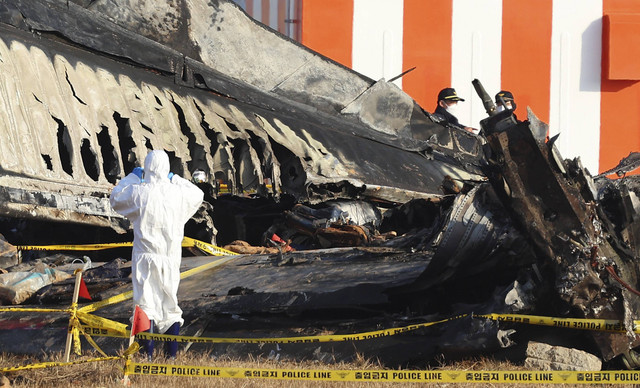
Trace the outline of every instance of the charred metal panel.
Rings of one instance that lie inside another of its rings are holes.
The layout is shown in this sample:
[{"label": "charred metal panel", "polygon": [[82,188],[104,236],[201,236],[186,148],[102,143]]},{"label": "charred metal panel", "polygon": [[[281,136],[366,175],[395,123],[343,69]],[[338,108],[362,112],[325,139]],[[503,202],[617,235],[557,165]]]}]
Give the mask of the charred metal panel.
[{"label": "charred metal panel", "polygon": [[26,1],[18,0],[4,0],[0,6],[0,14],[3,22],[28,31],[48,32],[59,34],[77,44],[87,47],[92,47],[106,54],[138,63],[144,63],[148,66],[164,72],[173,73],[178,63],[182,63],[182,55],[176,51],[168,49],[155,41],[148,39],[144,39],[135,32],[129,32],[117,26],[106,18],[102,18],[97,14],[67,1],[49,0]]},{"label": "charred metal panel", "polygon": [[[92,196],[80,196],[32,189],[32,190],[0,186],[0,214],[5,217],[10,217],[18,219],[45,220],[59,222],[65,222],[89,224],[101,227],[109,227],[120,233],[125,232],[129,227],[129,221],[120,217],[113,217],[113,213],[107,196],[100,197]],[[18,182],[31,183],[17,178]],[[49,185],[49,189],[57,185]]]},{"label": "charred metal panel", "polygon": [[[52,31],[78,44],[174,75],[177,84],[204,86],[233,98],[270,109],[293,111],[297,115],[295,107],[300,105],[315,112],[320,111],[332,116],[339,115],[340,120],[357,124],[363,123],[375,131],[386,133],[393,127],[400,137],[413,135],[415,131],[406,129],[421,126],[419,138],[426,140],[434,133],[442,133],[442,128],[407,95],[397,88],[387,88],[384,104],[359,112],[339,113],[370,88],[375,82],[289,39],[250,18],[235,3],[226,0],[206,1],[151,2],[138,0],[86,1],[65,2],[52,0],[44,1],[45,5],[34,4],[30,1],[10,0],[17,10],[5,11],[7,23],[40,31]],[[97,20],[96,28],[81,23],[73,23],[71,14],[83,20]],[[274,105],[273,99],[264,99],[264,92],[287,102]],[[413,114],[398,116],[397,112],[406,110],[407,101],[413,108]],[[217,74],[213,79],[197,69],[203,66]],[[50,15],[41,16],[44,7],[48,8]],[[51,15],[57,12],[64,12],[61,19]],[[372,115],[376,117],[375,121],[361,119]],[[444,143],[435,143],[442,147],[452,148]],[[16,17],[17,12],[27,18]],[[424,138],[424,130],[431,135]],[[465,132],[455,128],[453,132]],[[382,80],[376,84],[387,84]]]},{"label": "charred metal panel", "polygon": [[492,152],[489,176],[494,188],[512,211],[512,217],[530,239],[538,254],[555,274],[555,288],[560,298],[566,305],[566,310],[590,318],[622,319],[628,327],[628,335],[597,333],[593,335],[606,361],[640,344],[636,335],[631,332],[632,320],[640,311],[640,299],[613,278],[609,272],[614,271],[627,283],[638,289],[638,267],[634,256],[623,241],[619,240],[610,223],[603,222],[599,217],[597,209],[598,204],[594,202],[591,178],[578,161],[563,161],[553,143],[554,139],[545,142],[538,129],[544,126],[532,115],[528,117],[530,121],[520,122],[513,120],[510,111],[491,116],[481,122]]},{"label": "charred metal panel", "polygon": [[262,90],[274,92],[325,110],[339,110],[353,100],[373,83],[370,79],[356,73],[314,52],[255,21],[234,3],[230,1],[199,1],[147,2],[136,0],[77,2],[82,6],[111,18],[120,26],[174,49],[222,73]]},{"label": "charred metal panel", "polygon": [[412,99],[407,95],[401,92],[399,88],[394,84],[388,83],[381,80],[372,86],[347,105],[341,113],[357,115],[358,119],[364,123],[385,133],[395,135],[399,132],[408,131],[409,125],[414,103]]},{"label": "charred metal panel", "polygon": [[[638,176],[632,176],[614,181],[608,180],[602,180],[599,192],[599,200],[602,205],[599,209],[599,214],[601,218],[610,225],[609,230],[615,230],[618,237],[630,249],[629,256],[640,257],[640,220],[638,219],[640,212],[640,201],[638,197]],[[615,224],[610,220],[616,220]]]},{"label": "charred metal panel", "polygon": [[[290,193],[299,198],[312,201],[361,195],[398,202],[413,198],[442,195],[440,185],[445,176],[461,181],[483,179],[478,168],[479,156],[470,154],[459,160],[447,154],[450,150],[422,141],[380,133],[366,126],[293,104],[243,84],[237,83],[200,64],[189,67],[195,88],[185,85],[185,80],[121,62],[98,51],[50,39],[1,24],[0,53],[2,58],[0,80],[3,109],[0,115],[3,134],[0,185],[13,189],[31,188],[45,192],[58,189],[95,202],[91,215],[104,216],[120,229],[122,221],[117,215],[97,209],[116,181],[141,163],[149,149],[164,148],[170,156],[172,170],[188,178],[198,168],[230,186],[233,193],[255,190],[266,192],[266,182],[272,182],[271,194]],[[52,14],[63,10],[48,3],[12,1],[4,4],[0,17],[13,24],[18,10],[30,28],[40,27],[47,31],[57,26],[69,33],[70,24],[58,24]],[[147,44],[146,40],[105,22],[105,26],[121,45],[112,49],[125,49],[126,43]],[[207,85],[213,81],[240,97],[246,93],[263,102],[257,106],[211,93]],[[154,61],[162,51],[169,59],[173,52],[150,43],[152,53],[148,67],[157,69]],[[75,206],[59,209],[60,204],[72,202],[59,200],[48,212],[51,219],[55,209],[87,213],[85,209]],[[97,219],[69,216],[69,220],[84,220],[102,225]],[[27,202],[26,206],[43,206],[36,201]],[[85,16],[86,10],[80,9],[76,16]],[[69,7],[68,14],[78,11],[77,7]]]},{"label": "charred metal panel", "polygon": [[[443,206],[442,210],[446,209],[449,214],[441,218],[447,222],[440,221],[431,227],[431,233],[420,233],[423,238],[426,234],[429,238],[410,242],[409,248],[425,251],[434,249],[433,257],[425,271],[411,284],[391,290],[395,294],[421,291],[434,292],[434,289],[447,289],[447,284],[453,284],[452,289],[458,288],[455,284],[465,284],[465,289],[473,289],[479,294],[483,290],[491,290],[509,279],[516,279],[523,268],[528,268],[537,261],[526,238],[514,228],[505,209],[500,203],[491,187],[487,184],[479,184],[466,193],[454,197],[451,207]],[[438,305],[438,297],[423,301],[428,305]],[[442,295],[442,297],[451,300],[456,297]],[[485,276],[489,273],[493,274],[489,279]],[[390,241],[395,247],[399,243]]]}]

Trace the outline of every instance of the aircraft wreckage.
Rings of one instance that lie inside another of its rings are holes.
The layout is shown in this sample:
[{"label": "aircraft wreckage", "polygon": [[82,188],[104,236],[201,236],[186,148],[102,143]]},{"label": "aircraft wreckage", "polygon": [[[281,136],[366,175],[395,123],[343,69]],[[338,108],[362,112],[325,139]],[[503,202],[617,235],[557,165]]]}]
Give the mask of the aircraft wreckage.
[{"label": "aircraft wreckage", "polygon": [[[0,212],[2,233],[11,245],[74,244],[130,240],[129,223],[112,211],[107,198],[114,184],[142,161],[148,150],[162,148],[170,155],[172,171],[190,179],[198,170],[204,173],[205,204],[187,226],[186,235],[220,245],[231,244],[257,250],[182,281],[179,296],[185,319],[184,335],[259,337],[327,333],[346,334],[436,320],[467,313],[465,318],[399,335],[351,343],[267,345],[238,344],[213,346],[212,354],[240,356],[250,354],[321,359],[327,361],[350,359],[357,352],[392,365],[427,362],[439,354],[455,357],[509,349],[536,338],[582,348],[609,362],[623,358],[629,368],[638,366],[633,348],[639,345],[632,320],[640,317],[638,289],[638,181],[632,176],[612,180],[603,175],[592,177],[577,160],[563,160],[547,134],[547,127],[530,112],[527,121],[517,121],[510,111],[496,113],[480,84],[475,84],[488,112],[480,136],[441,123],[390,82],[370,80],[256,23],[232,2],[220,0],[153,4],[136,0],[104,1],[5,0],[0,5]],[[0,341],[3,351],[26,353],[63,348],[67,319],[53,314],[0,313]],[[627,333],[557,331],[474,318],[487,313],[519,313],[564,317],[623,320]],[[126,249],[118,258],[85,273],[94,300],[118,294],[129,289]],[[23,304],[67,305],[72,283],[62,281],[42,289]],[[32,260],[53,262],[61,256],[25,255],[20,265],[9,247],[2,266],[14,272]],[[97,312],[127,323],[132,306],[124,302]],[[609,173],[624,174],[638,167],[634,154]],[[184,257],[185,270],[211,260],[206,257]],[[277,237],[296,250],[265,246]],[[101,346],[121,347],[121,340],[97,338]]]}]

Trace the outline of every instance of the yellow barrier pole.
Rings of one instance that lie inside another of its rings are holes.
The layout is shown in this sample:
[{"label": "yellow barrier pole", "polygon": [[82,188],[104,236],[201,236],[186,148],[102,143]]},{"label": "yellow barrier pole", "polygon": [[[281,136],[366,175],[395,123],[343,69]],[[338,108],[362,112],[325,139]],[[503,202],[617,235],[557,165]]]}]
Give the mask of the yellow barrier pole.
[{"label": "yellow barrier pole", "polygon": [[[135,336],[134,329],[136,325],[137,327],[136,320],[136,309],[138,305],[135,305],[134,310],[131,328],[130,333],[129,344],[128,349],[131,349],[135,341]],[[124,377],[122,381],[124,386],[132,386],[129,378],[129,373],[127,372],[128,366],[131,362],[131,356],[132,355],[128,354],[125,359]]]},{"label": "yellow barrier pole", "polygon": [[[131,362],[131,356],[127,355],[125,359],[125,363],[124,370],[123,369],[124,375],[122,380],[121,380],[124,386],[131,386],[131,382],[129,377],[128,368]],[[130,347],[134,342],[134,337],[132,336],[130,340]]]},{"label": "yellow barrier pole", "polygon": [[[82,275],[82,270],[76,270],[76,276],[75,283],[71,309],[73,310],[77,309],[77,303],[79,295],[80,284]],[[65,362],[69,362],[70,356],[71,347],[73,335],[73,328],[72,319],[69,320],[68,330],[65,348]],[[73,316],[76,314],[72,314],[72,318]]]}]

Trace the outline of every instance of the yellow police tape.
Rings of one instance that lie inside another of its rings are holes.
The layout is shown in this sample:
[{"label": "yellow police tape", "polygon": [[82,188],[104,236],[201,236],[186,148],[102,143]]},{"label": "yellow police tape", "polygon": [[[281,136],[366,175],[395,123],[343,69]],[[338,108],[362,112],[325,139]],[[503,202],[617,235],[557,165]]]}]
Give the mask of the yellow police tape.
[{"label": "yellow police tape", "polygon": [[197,240],[188,237],[184,237],[182,244],[183,247],[195,247],[199,249],[212,255],[218,256],[233,255],[237,255],[237,253],[218,247],[214,245],[210,244]]},{"label": "yellow police tape", "polygon": [[[0,308],[0,312],[48,312],[46,313],[57,312],[66,313],[70,314],[68,329],[72,336],[73,340],[73,348],[75,353],[79,355],[81,354],[80,334],[82,333],[90,344],[101,354],[106,357],[106,355],[93,340],[88,332],[83,329],[80,320],[97,327],[104,326],[106,320],[101,318],[77,311],[77,304],[72,304],[70,308],[64,309],[32,308]],[[111,321],[110,322],[110,327],[116,329],[126,328],[126,325]]]},{"label": "yellow police tape", "polygon": [[[153,334],[144,332],[136,334],[139,339],[158,340],[172,340],[180,342],[209,343],[277,343],[281,344],[294,343],[311,343],[365,340],[390,336],[462,318],[469,315],[464,314],[442,320],[417,324],[401,327],[351,334],[340,334],[313,336],[283,337],[265,337],[255,338],[179,336],[160,334]],[[79,309],[73,314],[71,309],[10,308],[0,308],[0,312],[6,311],[53,312],[63,312],[72,313],[71,321],[75,317],[85,325],[73,324],[69,327],[77,328],[76,337],[80,332],[86,336],[90,335],[128,338],[130,334],[126,324],[93,315],[89,313],[105,305],[131,297],[131,291],[106,300]],[[569,318],[560,318],[530,315],[508,314],[471,315],[475,318],[489,319],[500,322],[508,322],[587,330],[626,333],[623,322],[616,320]],[[640,321],[634,321],[634,329],[636,333],[640,332],[639,326]],[[88,336],[89,341],[100,353],[101,351]],[[207,266],[226,259],[221,259],[213,263],[205,264]],[[78,339],[73,343],[79,343]]]},{"label": "yellow police tape", "polygon": [[82,364],[86,363],[103,361],[116,360],[126,358],[135,353],[139,350],[139,346],[137,343],[133,343],[129,348],[125,350],[122,355],[117,356],[113,356],[94,358],[84,360],[80,360],[68,362],[47,362],[37,363],[14,367],[10,367],[0,368],[0,373],[13,372],[23,370],[40,369],[63,366]]},{"label": "yellow police tape", "polygon": [[[324,335],[318,336],[244,338],[224,337],[219,338],[205,337],[164,335],[164,334],[139,333],[135,336],[139,339],[156,340],[172,340],[180,342],[207,343],[252,343],[256,344],[273,343],[283,344],[300,343],[312,343],[367,340],[400,334],[421,328],[451,321],[468,316],[465,314],[437,321],[415,324],[407,326],[352,334]],[[87,340],[97,351],[106,356],[91,337],[90,335],[127,338],[131,335],[125,324],[100,317],[85,312],[77,311],[73,315],[73,305],[71,309],[10,308],[0,308],[0,311],[60,312],[72,313],[69,326],[72,333],[75,353],[80,354],[80,348],[79,333],[83,334]],[[625,332],[622,322],[614,320],[563,318],[559,318],[529,315],[507,314],[489,314],[485,315],[474,315],[473,318],[480,318],[489,319],[500,322],[509,322],[588,330],[616,332]],[[80,321],[85,325],[80,325]]]},{"label": "yellow police tape", "polygon": [[106,355],[90,336],[94,333],[85,329],[86,326],[81,324],[80,322],[90,325],[98,330],[108,330],[112,333],[116,333],[118,337],[122,337],[122,334],[128,333],[126,324],[114,321],[83,312],[76,311],[75,314],[71,316],[69,325],[74,341],[74,351],[80,356],[80,344],[79,335],[82,334],[95,350],[104,356]]},{"label": "yellow police tape", "polygon": [[640,371],[496,371],[465,371],[443,370],[331,370],[309,369],[274,369],[252,368],[195,366],[183,365],[144,364],[132,362],[125,366],[125,375],[174,376],[197,377],[232,378],[252,378],[280,380],[338,381],[361,382],[394,382],[439,383],[501,383],[564,384],[587,384],[592,383],[627,384],[640,382]]},{"label": "yellow police tape", "polygon": [[82,307],[78,311],[86,313],[90,313],[104,307],[122,302],[131,299],[133,295],[133,291],[128,291],[108,298],[101,301],[90,304]]},{"label": "yellow police tape", "polygon": [[[123,293],[106,299],[101,301],[84,306],[77,311],[89,313],[104,307],[122,302],[131,299],[133,295],[133,291],[128,291]],[[209,263],[204,264],[195,268],[182,272],[179,278],[184,279],[209,269],[225,263],[235,258],[233,255],[228,257],[222,258]]]},{"label": "yellow police tape", "polygon": [[[72,245],[56,245],[34,246],[26,245],[16,246],[17,250],[53,251],[65,250],[70,251],[104,250],[108,249],[134,246],[132,242],[120,242],[118,243],[88,244]],[[197,240],[185,236],[182,242],[182,247],[195,247],[205,252],[215,256],[236,255],[237,253]]]},{"label": "yellow police tape", "polygon": [[[512,314],[497,314],[496,313],[483,315],[473,315],[477,318],[485,318],[500,322],[509,322],[538,325],[585,330],[626,333],[626,330],[622,321],[606,319],[570,318],[560,318],[530,315]],[[640,334],[640,320],[633,320],[633,331]]]},{"label": "yellow police tape", "polygon": [[[132,246],[132,242],[124,242],[122,243],[94,244],[80,245],[59,245],[37,246],[17,246],[17,250],[96,250],[127,246]],[[237,253],[197,240],[185,236],[182,243],[182,247],[195,247],[212,255],[219,256],[235,256]],[[78,311],[88,313],[92,312],[107,306],[131,299],[134,293],[131,290],[126,292],[80,308]],[[181,280],[206,270],[222,264],[232,259],[232,257],[222,259],[209,263],[203,265],[181,273]],[[46,311],[42,309],[36,310],[27,310],[30,311]],[[17,310],[12,309],[12,311],[21,311]]]},{"label": "yellow police tape", "polygon": [[236,258],[235,256],[230,256],[222,258],[216,260],[191,269],[183,272],[180,275],[180,279],[184,279],[202,272],[211,268],[216,267]]},{"label": "yellow police tape", "polygon": [[[392,382],[459,383],[509,383],[586,384],[593,383],[624,384],[640,382],[640,371],[476,371],[408,370],[301,370],[194,366],[182,365],[143,364],[130,362],[127,357],[139,349],[135,342],[122,356],[104,357],[65,363],[57,362],[48,362],[0,369],[0,373],[31,369],[45,368],[126,358],[125,374],[201,377],[282,379],[288,380],[340,381],[363,382],[367,381]],[[393,335],[461,318],[468,315],[461,315],[444,320],[355,334],[272,338],[208,338],[181,336],[156,335],[145,333],[137,334],[140,339],[173,339],[182,342],[294,343],[342,341],[370,339]],[[620,321],[542,317],[542,316],[508,314],[490,314],[486,315],[474,315],[473,318],[486,318],[501,322],[513,322],[592,330],[622,331]],[[77,319],[92,323],[93,327],[78,325],[83,334],[100,335],[114,334],[121,336],[129,334],[124,324],[77,311]],[[4,308],[0,311],[19,311],[68,312],[74,310],[73,305],[71,309]]]},{"label": "yellow police tape", "polygon": [[[116,334],[117,337],[121,337],[128,333],[126,324],[121,323],[104,318],[89,314],[97,309],[124,301],[132,298],[133,292],[128,290],[127,292],[111,297],[99,302],[93,303],[78,309],[76,304],[72,304],[71,308],[65,309],[31,308],[0,308],[0,312],[62,312],[70,314],[68,329],[73,339],[73,349],[76,354],[81,354],[81,349],[80,334],[82,334],[95,350],[106,356],[106,355],[95,342],[90,335],[107,335],[102,333]],[[234,258],[232,255],[203,265],[181,273],[181,279],[183,279],[222,264]],[[92,328],[87,330],[80,322]]]},{"label": "yellow police tape", "polygon": [[54,245],[34,246],[28,245],[16,246],[17,250],[50,251],[57,251],[61,250],[70,251],[88,251],[103,250],[115,248],[126,247],[132,247],[134,243],[130,242],[120,242],[118,243],[87,244],[71,245],[62,245],[58,244]]},{"label": "yellow police tape", "polygon": [[124,334],[128,333],[127,326],[126,324],[115,321],[87,313],[79,311],[78,310],[77,315],[80,321],[84,323],[83,327],[88,326],[101,330],[108,330],[114,333]]},{"label": "yellow police tape", "polygon": [[60,309],[38,308],[29,308],[7,307],[0,307],[0,312],[66,312],[66,313],[70,312],[70,309]]},{"label": "yellow police tape", "polygon": [[[353,334],[324,335],[316,336],[278,337],[244,338],[222,337],[215,338],[211,337],[180,336],[161,334],[153,334],[146,332],[142,332],[135,335],[137,339],[168,341],[171,340],[179,342],[208,343],[253,343],[257,344],[272,343],[282,344],[299,343],[314,343],[327,342],[356,341],[372,339],[391,336],[426,327],[436,325],[461,318],[467,315],[461,315],[441,320],[400,327]],[[128,337],[129,331],[124,332],[95,327],[91,325],[82,326],[86,333],[99,336]]]},{"label": "yellow police tape", "polygon": [[[140,339],[165,341],[170,340],[181,342],[206,343],[254,343],[258,344],[271,343],[285,344],[290,343],[312,343],[366,340],[400,334],[417,329],[451,321],[468,316],[464,314],[442,320],[417,324],[401,327],[351,334],[326,335],[314,336],[242,338],[228,337],[210,337],[178,336],[162,334],[153,334],[145,332],[138,333],[136,337]],[[471,317],[489,319],[500,322],[509,322],[550,326],[564,328],[598,331],[618,332],[622,333],[626,332],[621,321],[613,320],[569,318],[559,318],[529,315],[505,314],[489,314],[485,315],[475,315]],[[128,337],[130,332],[125,329],[106,326],[99,326],[88,323],[83,328],[86,333],[99,336]],[[636,325],[640,321],[635,321]]]}]

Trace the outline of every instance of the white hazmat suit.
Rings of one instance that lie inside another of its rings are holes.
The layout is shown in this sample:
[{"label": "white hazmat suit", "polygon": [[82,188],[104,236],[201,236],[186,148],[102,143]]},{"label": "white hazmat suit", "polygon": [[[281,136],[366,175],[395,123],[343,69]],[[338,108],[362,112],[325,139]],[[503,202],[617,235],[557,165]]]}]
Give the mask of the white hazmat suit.
[{"label": "white hazmat suit", "polygon": [[154,321],[160,333],[164,333],[175,321],[183,325],[182,312],[178,305],[177,293],[180,280],[181,246],[184,234],[184,225],[198,209],[203,199],[203,192],[196,186],[187,180],[175,175],[168,177],[170,168],[168,155],[163,150],[153,150],[147,155],[144,165],[144,180],[140,179],[136,174],[132,173],[123,178],[113,190],[110,197],[110,203],[114,210],[131,221],[134,229],[132,260],[133,303],[140,306],[150,319]]}]

